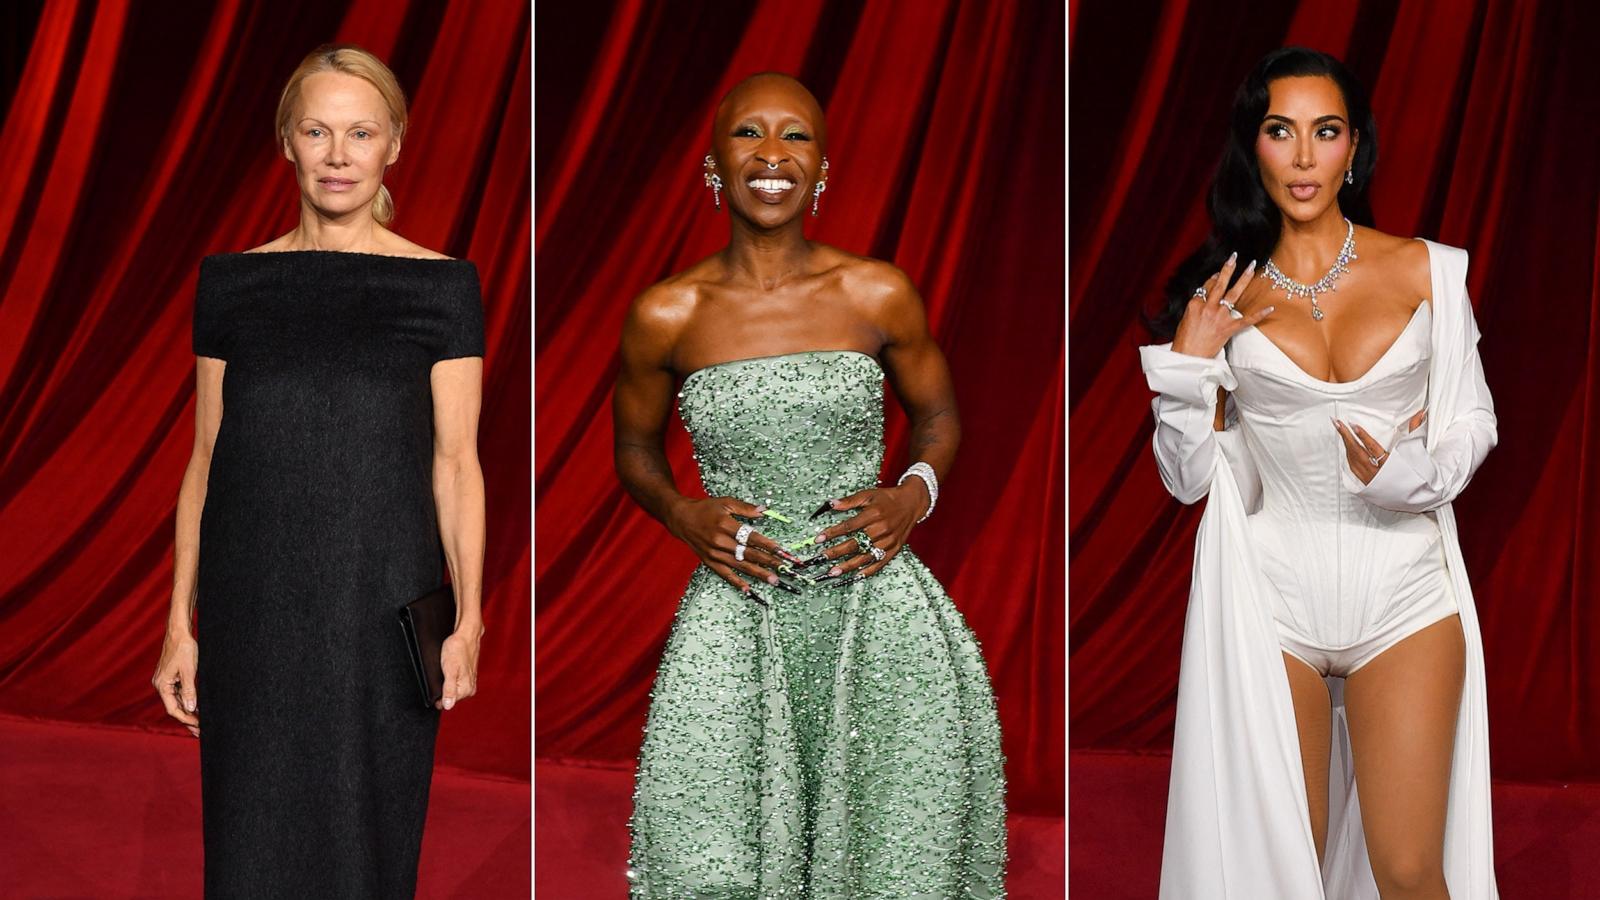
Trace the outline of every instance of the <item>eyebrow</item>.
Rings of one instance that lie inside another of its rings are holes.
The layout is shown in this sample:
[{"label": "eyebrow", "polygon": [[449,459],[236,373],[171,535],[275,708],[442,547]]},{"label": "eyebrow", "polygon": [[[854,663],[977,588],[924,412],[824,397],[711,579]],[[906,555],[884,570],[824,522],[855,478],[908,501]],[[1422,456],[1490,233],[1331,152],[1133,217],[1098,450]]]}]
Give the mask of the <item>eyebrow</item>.
[{"label": "eyebrow", "polygon": [[[1321,124],[1326,122],[1333,121],[1348,124],[1347,120],[1343,117],[1336,114],[1328,114],[1312,120],[1312,125]],[[1270,113],[1265,116],[1263,121],[1272,120],[1280,121],[1292,125],[1297,124],[1294,120],[1286,116]]]},{"label": "eyebrow", "polygon": [[[308,116],[300,118],[299,123],[312,122],[318,124],[329,124],[317,118]],[[349,123],[352,127],[356,125],[366,124],[371,125],[380,125],[376,120],[364,119]]]},{"label": "eyebrow", "polygon": [[[778,128],[797,127],[808,131],[812,128],[799,118],[792,117],[782,121],[779,125]],[[743,127],[762,127],[762,123],[752,117],[743,119],[737,120],[732,127],[736,129]]]}]

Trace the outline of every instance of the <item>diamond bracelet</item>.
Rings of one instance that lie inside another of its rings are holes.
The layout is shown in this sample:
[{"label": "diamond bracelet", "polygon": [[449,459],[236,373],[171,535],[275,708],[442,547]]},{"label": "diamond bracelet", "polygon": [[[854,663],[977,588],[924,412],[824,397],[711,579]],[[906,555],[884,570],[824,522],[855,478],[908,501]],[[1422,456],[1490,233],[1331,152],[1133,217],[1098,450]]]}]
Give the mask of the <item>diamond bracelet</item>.
[{"label": "diamond bracelet", "polygon": [[939,491],[937,477],[931,465],[920,461],[911,465],[899,478],[897,485],[903,484],[906,479],[913,476],[919,477],[923,480],[928,489],[930,500],[928,510],[917,520],[918,524],[928,518],[936,505]]}]

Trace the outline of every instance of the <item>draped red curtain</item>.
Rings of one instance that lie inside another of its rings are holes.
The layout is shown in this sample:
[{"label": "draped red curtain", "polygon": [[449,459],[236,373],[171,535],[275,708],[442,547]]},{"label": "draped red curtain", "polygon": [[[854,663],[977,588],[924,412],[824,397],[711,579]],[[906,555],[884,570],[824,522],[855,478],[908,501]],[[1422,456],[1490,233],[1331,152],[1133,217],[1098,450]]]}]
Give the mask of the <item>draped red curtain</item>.
[{"label": "draped red curtain", "polygon": [[[635,757],[659,654],[695,556],[632,503],[613,473],[610,398],[622,314],[641,289],[726,244],[729,225],[714,210],[700,178],[715,104],[732,84],[752,72],[775,69],[794,74],[816,94],[828,116],[830,181],[808,236],[847,250],[892,261],[908,272],[926,300],[931,327],[951,363],[964,426],[964,441],[935,516],[917,529],[913,545],[949,590],[980,640],[998,694],[1013,811],[1060,814],[1063,789],[1063,378],[1063,8],[1059,4],[938,0],[918,4],[800,1],[739,4],[621,2],[562,8],[538,18],[536,196],[536,752],[540,757],[622,763]],[[687,437],[674,419],[667,448],[681,488],[699,491]],[[907,461],[905,420],[892,402],[885,476],[896,477]]]},{"label": "draped red curtain", "polygon": [[485,612],[479,695],[444,717],[438,762],[523,779],[529,778],[529,294],[530,49],[528,7],[518,2],[219,2],[208,5],[53,0],[33,6],[6,4],[0,142],[0,580],[0,713],[181,731],[168,719],[151,686],[170,595],[175,503],[193,439],[194,360],[189,337],[197,266],[206,253],[246,250],[290,229],[298,221],[298,191],[273,137],[273,117],[283,83],[303,55],[325,40],[354,41],[393,67],[411,102],[412,129],[387,182],[396,202],[395,230],[416,242],[477,263],[485,293],[487,348],[480,448],[489,496]]},{"label": "draped red curtain", "polygon": [[1497,403],[1500,443],[1455,505],[1485,641],[1494,775],[1504,778],[1600,779],[1600,543],[1600,272],[1600,83],[1592,48],[1600,6],[1567,2],[1384,2],[1241,5],[1154,0],[1074,4],[1071,70],[1070,283],[1071,403],[1070,556],[1071,731],[1073,747],[1169,750],[1193,537],[1202,507],[1184,508],[1164,494],[1151,453],[1150,397],[1134,349],[1149,340],[1136,319],[1177,263],[1205,235],[1204,191],[1222,145],[1233,91],[1262,53],[1284,44],[1305,44],[1343,58],[1372,93],[1380,150],[1372,197],[1378,227],[1390,233],[1432,238],[1470,251],[1468,283],[1483,336],[1479,349]]}]

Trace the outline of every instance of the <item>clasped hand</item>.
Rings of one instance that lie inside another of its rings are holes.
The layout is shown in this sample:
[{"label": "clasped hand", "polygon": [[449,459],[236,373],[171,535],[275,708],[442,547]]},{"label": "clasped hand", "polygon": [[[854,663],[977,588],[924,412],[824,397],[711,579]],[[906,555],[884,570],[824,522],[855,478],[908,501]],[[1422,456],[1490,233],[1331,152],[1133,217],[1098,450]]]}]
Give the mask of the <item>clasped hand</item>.
[{"label": "clasped hand", "polygon": [[[799,591],[782,576],[795,577],[797,570],[830,566],[822,575],[807,578],[811,583],[828,584],[862,579],[883,570],[904,545],[913,526],[929,505],[928,491],[920,478],[910,478],[901,486],[866,489],[832,501],[813,515],[819,515],[828,509],[857,511],[852,517],[822,529],[800,546],[824,548],[803,557],[755,529],[748,535],[742,559],[737,558],[737,533],[741,524],[735,517],[758,519],[768,512],[768,508],[731,497],[683,500],[667,525],[674,535],[688,544],[709,569],[744,593],[752,593],[750,581],[761,582],[792,592]],[[855,539],[854,532],[862,532],[873,546],[884,552],[879,560]]]}]

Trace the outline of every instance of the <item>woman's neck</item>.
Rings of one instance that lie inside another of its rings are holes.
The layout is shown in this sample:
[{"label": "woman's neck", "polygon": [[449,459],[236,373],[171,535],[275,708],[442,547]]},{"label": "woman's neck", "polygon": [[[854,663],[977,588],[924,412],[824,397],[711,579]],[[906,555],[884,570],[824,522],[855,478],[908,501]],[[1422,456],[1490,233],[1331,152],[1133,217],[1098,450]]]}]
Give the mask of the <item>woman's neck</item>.
[{"label": "woman's neck", "polygon": [[1271,254],[1271,259],[1281,272],[1296,280],[1311,281],[1321,277],[1336,259],[1347,233],[1347,227],[1342,213],[1336,203],[1314,220],[1307,222],[1296,222],[1284,216],[1278,241]]},{"label": "woman's neck", "polygon": [[377,223],[370,215],[352,216],[348,222],[330,220],[310,210],[302,210],[301,222],[296,229],[284,237],[289,249],[352,251],[358,252],[379,249],[383,246],[382,241],[387,229]]},{"label": "woman's neck", "polygon": [[760,230],[743,221],[734,219],[729,244],[724,251],[724,262],[730,273],[740,280],[746,280],[761,290],[772,290],[801,275],[809,274],[809,265],[813,249],[802,233],[798,219],[774,231]]}]

